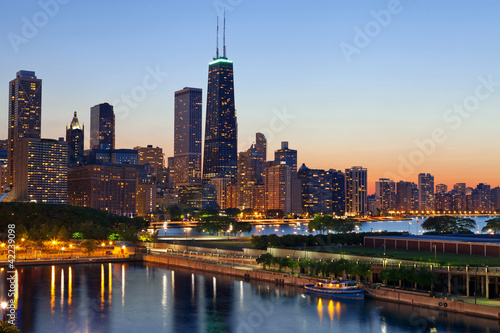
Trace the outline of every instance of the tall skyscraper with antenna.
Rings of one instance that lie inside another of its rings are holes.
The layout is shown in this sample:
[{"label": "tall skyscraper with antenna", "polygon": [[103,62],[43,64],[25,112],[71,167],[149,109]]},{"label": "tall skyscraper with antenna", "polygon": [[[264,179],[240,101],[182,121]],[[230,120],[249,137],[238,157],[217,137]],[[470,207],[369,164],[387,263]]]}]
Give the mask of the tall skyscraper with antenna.
[{"label": "tall skyscraper with antenna", "polygon": [[219,56],[218,34],[219,30],[218,17],[217,20],[217,28],[216,57],[209,64],[207,98],[206,121],[203,168],[203,180],[205,183],[214,178],[230,178],[232,183],[236,181],[237,169],[237,122],[234,98],[233,62],[226,57],[225,32],[225,16],[224,14],[223,37],[223,55]]}]

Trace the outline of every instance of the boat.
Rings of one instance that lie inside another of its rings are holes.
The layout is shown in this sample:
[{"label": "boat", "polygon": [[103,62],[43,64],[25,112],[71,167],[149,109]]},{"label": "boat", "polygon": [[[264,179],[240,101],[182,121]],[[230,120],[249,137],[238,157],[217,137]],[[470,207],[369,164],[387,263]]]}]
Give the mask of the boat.
[{"label": "boat", "polygon": [[357,281],[348,281],[341,279],[343,280],[320,280],[315,284],[307,284],[303,286],[304,289],[312,293],[318,294],[325,295],[337,298],[354,299],[364,299],[364,289],[360,289],[360,283]]}]

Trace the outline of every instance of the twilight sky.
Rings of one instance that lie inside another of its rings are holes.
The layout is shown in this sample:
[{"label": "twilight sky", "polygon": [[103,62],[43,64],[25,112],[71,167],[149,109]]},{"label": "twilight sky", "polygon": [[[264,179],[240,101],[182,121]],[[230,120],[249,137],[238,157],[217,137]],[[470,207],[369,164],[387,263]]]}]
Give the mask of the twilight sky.
[{"label": "twilight sky", "polygon": [[497,0],[472,1],[452,0],[376,0],[311,1],[259,0],[189,0],[167,1],[28,0],[0,2],[0,79],[4,88],[0,95],[0,138],[7,138],[8,83],[19,69],[34,70],[43,81],[42,137],[53,138],[63,136],[75,110],[85,127],[87,148],[89,144],[90,107],[103,102],[115,105],[117,148],[151,145],[163,147],[166,157],[173,155],[174,91],[190,86],[203,89],[205,110],[208,64],[215,55],[216,16],[226,4],[226,40],[228,57],[234,61],[235,97],[239,128],[239,151],[246,150],[259,130],[268,138],[268,160],[283,140],[298,151],[299,165],[305,163],[309,168],[342,169],[355,165],[368,168],[369,193],[373,192],[375,179],[382,178],[416,181],[419,172],[433,173],[436,184],[463,182],[474,187],[480,182],[500,186],[500,4]]}]

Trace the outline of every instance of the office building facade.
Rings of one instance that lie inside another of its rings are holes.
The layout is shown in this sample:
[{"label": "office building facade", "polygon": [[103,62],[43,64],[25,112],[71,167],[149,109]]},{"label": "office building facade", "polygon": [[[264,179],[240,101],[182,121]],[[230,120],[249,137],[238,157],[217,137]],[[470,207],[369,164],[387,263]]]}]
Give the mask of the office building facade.
[{"label": "office building facade", "polygon": [[115,115],[113,110],[113,106],[107,103],[103,103],[91,107],[91,111],[90,146],[91,149],[115,149]]}]

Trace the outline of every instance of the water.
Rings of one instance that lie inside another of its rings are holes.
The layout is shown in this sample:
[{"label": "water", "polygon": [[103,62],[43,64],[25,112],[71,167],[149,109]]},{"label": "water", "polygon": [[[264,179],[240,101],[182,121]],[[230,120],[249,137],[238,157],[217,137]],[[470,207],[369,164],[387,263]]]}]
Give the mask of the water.
[{"label": "water", "polygon": [[[357,332],[500,332],[498,321],[372,300],[337,300],[317,297],[304,293],[303,289],[242,280],[230,277],[179,269],[174,270],[151,264],[114,264],[65,265],[19,268],[19,293],[16,299],[18,305],[19,326],[24,333],[35,332],[89,332],[93,333],[134,332],[239,332],[243,333],[258,332]],[[7,297],[6,271],[1,271],[0,289],[3,300]]]},{"label": "water", "polygon": [[[396,220],[388,221],[366,222],[362,222],[358,231],[363,232],[391,231],[396,232],[410,232],[410,234],[418,235],[422,235],[423,231],[421,225],[426,219],[418,216],[409,220]],[[293,224],[265,225],[259,225],[253,226],[251,232],[242,234],[242,236],[261,235],[266,235],[275,234],[279,235],[294,234],[303,235],[316,234],[314,233],[309,233],[307,223]],[[195,228],[169,227],[165,230],[160,228],[159,236],[187,236],[202,235],[196,231]],[[477,226],[475,230],[470,230],[476,233],[480,233],[482,228],[486,225],[486,220],[490,219],[490,217],[482,217],[474,217]]]}]

